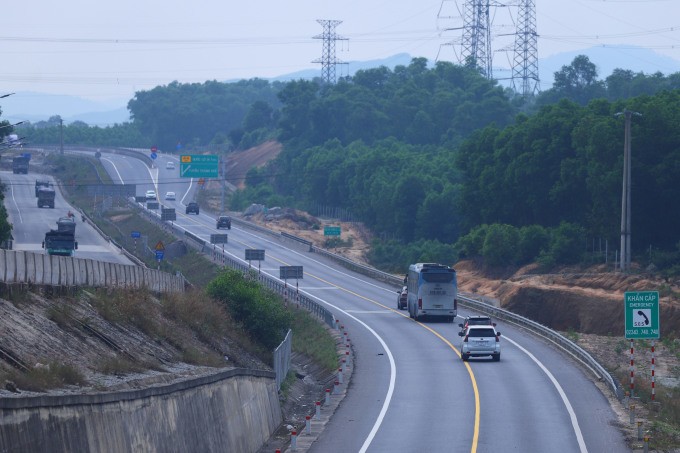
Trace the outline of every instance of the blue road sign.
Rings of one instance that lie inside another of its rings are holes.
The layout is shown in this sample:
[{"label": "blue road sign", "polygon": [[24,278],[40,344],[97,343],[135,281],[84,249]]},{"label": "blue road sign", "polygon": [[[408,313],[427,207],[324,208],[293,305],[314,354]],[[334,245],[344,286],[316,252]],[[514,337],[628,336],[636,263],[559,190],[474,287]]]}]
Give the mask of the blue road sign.
[{"label": "blue road sign", "polygon": [[159,261],[163,259],[164,255],[164,251],[162,250],[157,250],[155,251],[156,259]]},{"label": "blue road sign", "polygon": [[131,231],[131,237],[134,238],[139,238],[141,237],[141,233],[138,231]]}]

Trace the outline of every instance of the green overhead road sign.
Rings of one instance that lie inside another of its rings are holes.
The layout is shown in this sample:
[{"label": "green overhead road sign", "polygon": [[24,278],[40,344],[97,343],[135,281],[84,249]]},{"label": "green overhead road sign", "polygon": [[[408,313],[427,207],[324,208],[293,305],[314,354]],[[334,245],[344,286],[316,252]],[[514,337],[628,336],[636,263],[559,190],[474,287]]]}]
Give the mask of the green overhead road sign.
[{"label": "green overhead road sign", "polygon": [[658,339],[660,336],[659,311],[659,293],[656,291],[644,291],[642,292],[626,292],[624,296],[625,310],[625,339]]},{"label": "green overhead road sign", "polygon": [[216,155],[181,155],[180,160],[180,176],[188,178],[218,178],[218,171],[219,157]]},{"label": "green overhead road sign", "polygon": [[341,227],[339,226],[325,226],[324,229],[324,235],[327,236],[340,236],[341,234]]}]

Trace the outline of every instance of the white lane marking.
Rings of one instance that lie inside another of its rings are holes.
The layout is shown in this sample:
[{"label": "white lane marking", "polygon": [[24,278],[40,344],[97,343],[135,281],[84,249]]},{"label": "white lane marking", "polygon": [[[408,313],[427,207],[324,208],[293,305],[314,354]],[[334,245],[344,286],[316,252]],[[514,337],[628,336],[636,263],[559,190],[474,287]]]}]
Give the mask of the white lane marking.
[{"label": "white lane marking", "polygon": [[390,363],[390,377],[388,389],[382,408],[371,430],[358,453],[365,453],[373,440],[383,421],[392,399],[395,386],[396,376],[396,365],[391,351],[383,339],[369,326],[351,314],[346,310],[341,309],[335,305],[309,293],[305,292],[308,296],[317,300],[329,306],[351,318],[361,325],[373,335],[380,343],[385,351]]},{"label": "white lane marking", "polygon": [[[385,351],[390,363],[390,378],[387,393],[381,410],[370,432],[358,453],[365,453],[373,440],[383,421],[390,404],[394,392],[396,377],[396,365],[391,351],[383,339],[369,326],[345,310],[325,300],[306,291],[299,291],[310,297],[344,314],[354,320],[361,325],[373,335],[380,343]],[[244,263],[244,260],[229,252],[224,252],[235,259]],[[276,280],[283,281],[270,273],[262,272]],[[391,313],[389,310],[385,313]]]},{"label": "white lane marking", "polygon": [[100,160],[105,160],[111,164],[119,179],[122,184],[125,184],[120,173],[119,172],[116,165],[115,164],[111,159],[107,158],[103,158]]},{"label": "white lane marking", "polygon": [[383,315],[388,314],[388,315],[392,315],[395,313],[391,310],[364,310],[366,311],[358,310],[346,310],[347,313],[369,314],[379,314]]},{"label": "white lane marking", "polygon": [[11,191],[11,196],[17,210],[17,211],[19,218],[19,223],[23,223],[23,219],[21,213],[21,211],[17,202],[14,195],[13,184],[10,185]]},{"label": "white lane marking", "polygon": [[558,392],[569,414],[572,426],[578,442],[581,453],[587,453],[587,449],[576,415],[570,402],[564,391],[556,379],[552,374],[536,357],[523,347],[506,336],[502,337],[514,345],[532,359],[543,371],[551,381]]}]

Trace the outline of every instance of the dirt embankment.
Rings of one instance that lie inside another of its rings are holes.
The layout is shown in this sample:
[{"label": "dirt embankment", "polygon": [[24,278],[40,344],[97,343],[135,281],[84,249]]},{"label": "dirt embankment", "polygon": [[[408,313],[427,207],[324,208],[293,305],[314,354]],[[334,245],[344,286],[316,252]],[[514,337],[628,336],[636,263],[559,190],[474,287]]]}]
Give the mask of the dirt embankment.
[{"label": "dirt embankment", "polygon": [[560,273],[538,274],[534,265],[522,268],[509,275],[492,276],[471,261],[457,263],[460,288],[464,291],[482,295],[498,300],[500,306],[560,331],[572,330],[578,332],[602,335],[624,335],[624,293],[628,291],[659,291],[661,327],[664,335],[680,339],[680,285],[645,273],[625,274],[599,266],[583,269],[563,269]]}]

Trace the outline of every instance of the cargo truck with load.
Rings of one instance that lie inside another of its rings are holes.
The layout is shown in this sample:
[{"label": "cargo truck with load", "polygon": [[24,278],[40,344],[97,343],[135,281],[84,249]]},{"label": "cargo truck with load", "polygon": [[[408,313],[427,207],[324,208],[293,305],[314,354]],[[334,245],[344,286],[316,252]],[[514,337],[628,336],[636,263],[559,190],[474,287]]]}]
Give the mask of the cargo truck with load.
[{"label": "cargo truck with load", "polygon": [[51,187],[52,185],[50,181],[46,180],[36,180],[35,185],[35,196],[38,197],[38,192],[41,187]]},{"label": "cargo truck with load", "polygon": [[78,243],[75,239],[75,218],[70,214],[69,216],[60,218],[57,222],[57,230],[51,230],[46,233],[42,246],[46,251],[50,255],[69,256],[73,256],[78,247]]},{"label": "cargo truck with load", "polygon": [[13,158],[12,167],[14,174],[28,174],[30,157],[25,155],[18,155]]},{"label": "cargo truck with load", "polygon": [[38,189],[37,202],[37,207],[41,208],[45,206],[49,208],[55,208],[55,197],[56,193],[54,189],[50,187],[41,187]]}]

